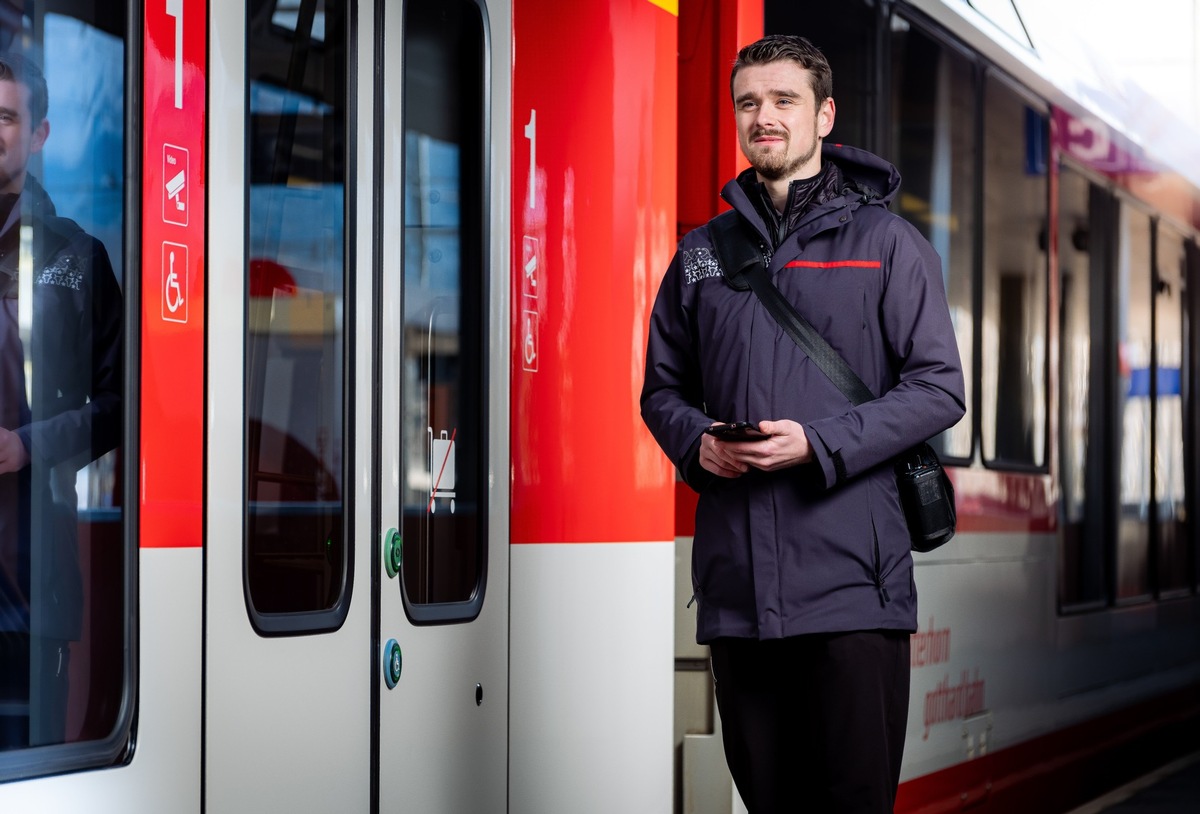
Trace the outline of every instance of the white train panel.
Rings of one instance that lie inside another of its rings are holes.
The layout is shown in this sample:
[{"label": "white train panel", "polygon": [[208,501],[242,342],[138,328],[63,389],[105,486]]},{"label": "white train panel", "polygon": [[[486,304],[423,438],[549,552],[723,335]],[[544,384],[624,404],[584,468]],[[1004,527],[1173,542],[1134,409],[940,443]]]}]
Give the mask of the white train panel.
[{"label": "white train panel", "polygon": [[600,814],[617,811],[650,814],[672,810],[671,740],[673,697],[670,654],[673,635],[671,591],[662,589],[673,580],[674,548],[671,543],[523,544],[512,548],[511,581],[511,672],[509,810],[534,814],[566,811]]}]

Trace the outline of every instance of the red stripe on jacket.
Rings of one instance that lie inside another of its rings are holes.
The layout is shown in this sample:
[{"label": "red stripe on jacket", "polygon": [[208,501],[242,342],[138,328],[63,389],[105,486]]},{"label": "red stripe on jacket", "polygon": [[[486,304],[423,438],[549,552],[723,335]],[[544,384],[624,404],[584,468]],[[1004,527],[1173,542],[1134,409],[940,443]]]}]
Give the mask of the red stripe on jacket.
[{"label": "red stripe on jacket", "polygon": [[786,268],[798,267],[807,268],[863,267],[864,268],[881,268],[881,262],[877,260],[873,261],[869,260],[855,260],[833,261],[828,262],[795,260],[786,264]]}]

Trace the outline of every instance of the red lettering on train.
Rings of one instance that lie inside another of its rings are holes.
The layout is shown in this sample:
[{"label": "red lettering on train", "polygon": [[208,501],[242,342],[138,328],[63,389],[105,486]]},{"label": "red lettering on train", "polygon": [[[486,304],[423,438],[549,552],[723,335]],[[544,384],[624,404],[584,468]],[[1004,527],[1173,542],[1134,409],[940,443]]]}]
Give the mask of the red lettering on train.
[{"label": "red lettering on train", "polygon": [[923,741],[928,739],[931,728],[937,724],[969,717],[985,710],[985,680],[979,677],[979,668],[975,668],[973,678],[966,669],[961,671],[959,683],[951,684],[949,673],[939,682],[932,691],[926,693],[924,707],[924,728]]},{"label": "red lettering on train", "polygon": [[928,629],[919,629],[910,636],[910,667],[919,667],[948,662],[950,657],[950,627],[937,629],[934,624],[934,618],[930,616]]}]

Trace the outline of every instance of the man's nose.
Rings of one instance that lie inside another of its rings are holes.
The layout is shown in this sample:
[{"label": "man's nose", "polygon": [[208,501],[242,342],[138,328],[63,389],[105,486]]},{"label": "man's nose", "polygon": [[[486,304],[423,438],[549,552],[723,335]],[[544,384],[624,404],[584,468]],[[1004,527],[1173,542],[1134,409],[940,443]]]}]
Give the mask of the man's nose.
[{"label": "man's nose", "polygon": [[772,106],[764,104],[758,107],[755,123],[759,128],[767,127],[776,123],[777,119],[775,112]]}]

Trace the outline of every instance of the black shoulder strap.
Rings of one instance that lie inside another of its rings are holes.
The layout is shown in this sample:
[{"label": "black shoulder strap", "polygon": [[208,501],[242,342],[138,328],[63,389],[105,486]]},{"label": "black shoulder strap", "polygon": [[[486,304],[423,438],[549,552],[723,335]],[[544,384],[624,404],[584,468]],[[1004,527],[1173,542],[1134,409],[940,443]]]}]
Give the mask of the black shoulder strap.
[{"label": "black shoulder strap", "polygon": [[792,339],[854,405],[858,405],[875,399],[874,395],[843,359],[778,290],[767,274],[761,250],[751,238],[738,212],[730,210],[715,218],[710,227],[716,252],[727,280],[738,290],[752,289],[771,315]]},{"label": "black shoulder strap", "polygon": [[736,211],[731,209],[719,215],[710,222],[710,230],[715,250],[726,280],[735,290],[744,291],[751,289],[745,272],[753,266],[764,267],[764,259],[761,249],[751,237],[742,222],[742,218]]}]

